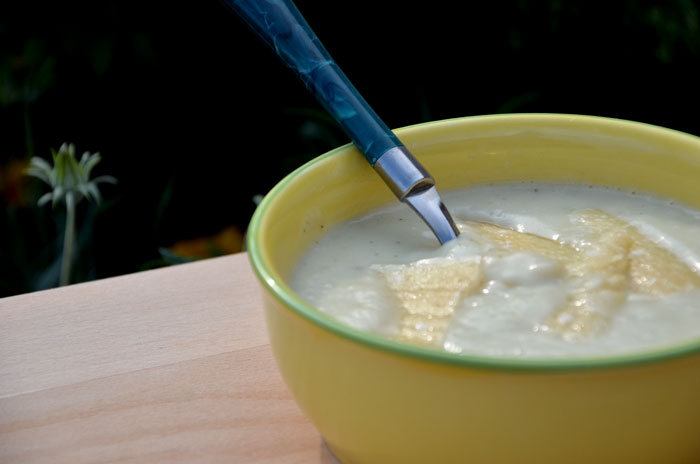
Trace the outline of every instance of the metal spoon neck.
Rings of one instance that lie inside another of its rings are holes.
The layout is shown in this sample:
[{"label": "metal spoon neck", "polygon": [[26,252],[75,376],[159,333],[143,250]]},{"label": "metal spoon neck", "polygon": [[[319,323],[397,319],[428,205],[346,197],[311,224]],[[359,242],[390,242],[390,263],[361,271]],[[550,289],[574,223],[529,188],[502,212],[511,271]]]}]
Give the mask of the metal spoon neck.
[{"label": "metal spoon neck", "polygon": [[435,185],[435,181],[425,169],[408,150],[405,146],[397,146],[387,151],[379,157],[374,165],[375,169],[399,200],[406,203],[420,216],[433,232],[442,244],[454,239],[459,235],[459,231],[453,219],[440,197]]}]

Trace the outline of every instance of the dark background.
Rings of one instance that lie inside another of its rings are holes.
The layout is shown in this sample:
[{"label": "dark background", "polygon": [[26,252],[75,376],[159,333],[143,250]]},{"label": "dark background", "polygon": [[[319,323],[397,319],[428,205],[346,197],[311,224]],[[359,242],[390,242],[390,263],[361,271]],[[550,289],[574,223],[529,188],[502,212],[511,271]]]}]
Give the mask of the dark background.
[{"label": "dark background", "polygon": [[[211,255],[233,252],[241,246],[237,238],[222,243],[205,239],[225,229],[237,237],[244,231],[255,205],[253,200],[301,163],[348,141],[297,80],[226,6],[214,0],[183,2],[9,2],[0,8],[0,196],[4,206],[0,221],[0,297],[57,285],[64,216],[61,208],[36,207],[36,200],[48,187],[22,173],[31,155],[47,158],[64,142],[76,143],[78,153],[99,151],[104,158],[94,173],[117,176],[119,185],[102,187],[103,201],[99,206],[83,202],[78,211],[78,262],[73,281],[105,277],[178,262],[189,254],[176,244],[192,238]],[[700,135],[700,66],[700,6],[698,1],[513,1],[492,2],[298,1],[297,5],[345,73],[391,128],[432,120],[492,113],[537,112],[588,114],[636,120]]]}]

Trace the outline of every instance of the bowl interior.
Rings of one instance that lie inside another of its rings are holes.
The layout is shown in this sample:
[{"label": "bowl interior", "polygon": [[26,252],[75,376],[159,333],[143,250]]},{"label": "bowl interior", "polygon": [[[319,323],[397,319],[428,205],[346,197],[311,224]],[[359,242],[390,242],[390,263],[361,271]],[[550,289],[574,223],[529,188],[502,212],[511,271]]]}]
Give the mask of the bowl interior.
[{"label": "bowl interior", "polygon": [[[428,123],[397,130],[397,135],[435,178],[440,191],[491,182],[530,181],[612,186],[669,197],[700,209],[700,139],[683,133],[644,124],[612,119],[583,116],[553,115],[501,115],[465,118]],[[395,197],[352,145],[347,145],[311,161],[288,176],[267,195],[254,215],[249,232],[248,247],[254,268],[269,291],[293,310],[338,333],[381,348],[397,349],[404,354],[423,356],[450,362],[491,362],[417,347],[397,348],[400,343],[345,328],[307,305],[288,288],[285,279],[302,253],[323,233],[336,224],[388,202],[395,201]],[[573,363],[517,362],[518,367],[571,367],[646,360],[700,350],[700,339],[689,344],[637,355],[600,359],[580,359]]]}]

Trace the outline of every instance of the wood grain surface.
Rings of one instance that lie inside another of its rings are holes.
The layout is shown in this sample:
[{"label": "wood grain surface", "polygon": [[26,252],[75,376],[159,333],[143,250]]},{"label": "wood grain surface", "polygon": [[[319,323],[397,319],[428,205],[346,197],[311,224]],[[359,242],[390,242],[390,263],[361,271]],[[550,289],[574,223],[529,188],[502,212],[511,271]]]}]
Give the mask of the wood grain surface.
[{"label": "wood grain surface", "polygon": [[319,434],[298,409],[279,376],[265,331],[259,289],[245,253],[56,289],[0,299],[0,463],[300,463],[338,463],[323,442]]}]

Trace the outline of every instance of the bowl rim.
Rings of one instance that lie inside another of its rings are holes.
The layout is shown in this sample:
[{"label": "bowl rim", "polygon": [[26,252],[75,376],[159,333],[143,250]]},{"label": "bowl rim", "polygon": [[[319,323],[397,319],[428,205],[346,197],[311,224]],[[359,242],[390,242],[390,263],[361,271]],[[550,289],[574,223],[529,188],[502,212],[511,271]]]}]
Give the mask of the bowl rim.
[{"label": "bowl rim", "polygon": [[[310,160],[286,176],[269,191],[255,210],[249,225],[246,241],[248,255],[253,268],[265,290],[290,310],[318,327],[368,348],[377,349],[386,353],[414,359],[464,367],[517,371],[564,371],[586,369],[598,369],[642,365],[693,354],[700,354],[700,337],[684,343],[668,345],[651,349],[607,356],[553,357],[521,358],[449,352],[433,348],[423,347],[352,328],[336,320],[304,301],[283,282],[278,280],[268,268],[263,255],[263,247],[259,241],[259,236],[268,208],[294,179],[328,159],[352,147],[352,143],[348,143]],[[504,119],[511,120],[526,119],[531,121],[535,119],[548,120],[565,118],[575,122],[597,122],[655,131],[669,136],[686,138],[700,144],[700,137],[679,131],[645,123],[608,117],[549,113],[516,113],[514,114],[482,115],[446,119],[421,123],[400,128],[398,132],[429,126],[437,126],[478,119]]]}]

